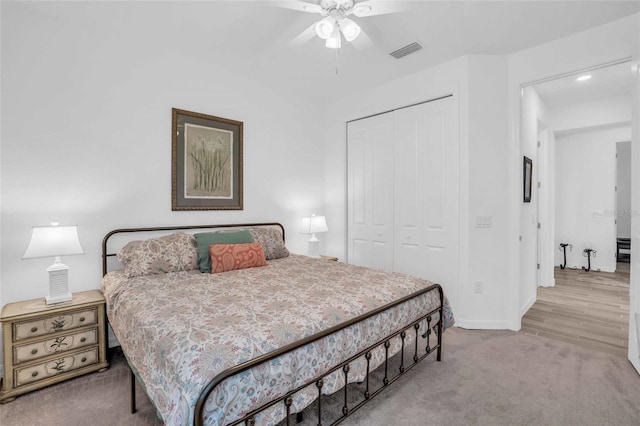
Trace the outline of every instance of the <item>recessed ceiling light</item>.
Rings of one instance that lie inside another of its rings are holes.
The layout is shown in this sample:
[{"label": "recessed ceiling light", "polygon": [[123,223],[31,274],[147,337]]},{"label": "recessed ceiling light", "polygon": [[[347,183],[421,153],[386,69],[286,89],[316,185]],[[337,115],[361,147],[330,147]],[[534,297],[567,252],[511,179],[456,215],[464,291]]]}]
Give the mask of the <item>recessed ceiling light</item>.
[{"label": "recessed ceiling light", "polygon": [[584,75],[577,78],[577,81],[582,82],[582,81],[586,81],[592,78],[592,76],[590,75]]}]

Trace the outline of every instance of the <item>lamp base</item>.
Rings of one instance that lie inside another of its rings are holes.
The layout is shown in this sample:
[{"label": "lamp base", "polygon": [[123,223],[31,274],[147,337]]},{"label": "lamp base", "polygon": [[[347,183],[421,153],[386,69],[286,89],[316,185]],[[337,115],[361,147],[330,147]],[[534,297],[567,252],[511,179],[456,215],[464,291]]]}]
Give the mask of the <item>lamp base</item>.
[{"label": "lamp base", "polygon": [[51,297],[53,296],[46,296],[45,299],[47,305],[55,304],[70,301],[72,300],[72,296],[69,292],[68,294],[59,296]]},{"label": "lamp base", "polygon": [[47,269],[49,276],[49,294],[45,299],[47,304],[56,304],[72,300],[72,296],[69,291],[68,280],[68,266],[61,263],[59,258],[56,258],[56,262]]},{"label": "lamp base", "polygon": [[308,241],[308,256],[312,257],[319,258],[319,241],[316,237],[314,233],[311,238]]}]

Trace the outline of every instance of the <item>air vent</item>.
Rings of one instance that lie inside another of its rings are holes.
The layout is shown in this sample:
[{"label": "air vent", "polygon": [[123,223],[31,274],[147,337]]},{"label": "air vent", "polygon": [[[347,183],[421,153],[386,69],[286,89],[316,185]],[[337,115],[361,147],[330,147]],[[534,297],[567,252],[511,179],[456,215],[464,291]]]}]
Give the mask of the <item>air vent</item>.
[{"label": "air vent", "polygon": [[399,59],[422,49],[424,47],[417,42],[413,42],[405,46],[390,53],[390,55],[397,59]]}]

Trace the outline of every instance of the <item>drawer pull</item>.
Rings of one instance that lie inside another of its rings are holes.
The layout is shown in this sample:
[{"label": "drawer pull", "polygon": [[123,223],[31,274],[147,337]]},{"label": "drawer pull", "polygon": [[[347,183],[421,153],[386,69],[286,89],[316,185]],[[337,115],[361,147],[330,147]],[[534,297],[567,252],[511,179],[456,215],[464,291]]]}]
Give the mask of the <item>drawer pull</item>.
[{"label": "drawer pull", "polygon": [[38,328],[36,327],[32,327],[30,331],[33,333],[37,332]]},{"label": "drawer pull", "polygon": [[86,340],[85,336],[84,338],[83,336],[80,340],[81,343],[84,343]]},{"label": "drawer pull", "polygon": [[35,372],[32,372],[31,376],[33,377],[37,377],[38,376],[38,372],[37,371],[33,371]]},{"label": "drawer pull", "polygon": [[33,355],[37,354],[38,350],[36,349],[32,349],[31,352],[32,356]]},{"label": "drawer pull", "polygon": [[86,362],[87,358],[86,357],[82,357],[81,360],[81,362],[84,362],[82,363]]},{"label": "drawer pull", "polygon": [[80,322],[84,322],[85,321],[85,317],[80,317],[79,320]]}]

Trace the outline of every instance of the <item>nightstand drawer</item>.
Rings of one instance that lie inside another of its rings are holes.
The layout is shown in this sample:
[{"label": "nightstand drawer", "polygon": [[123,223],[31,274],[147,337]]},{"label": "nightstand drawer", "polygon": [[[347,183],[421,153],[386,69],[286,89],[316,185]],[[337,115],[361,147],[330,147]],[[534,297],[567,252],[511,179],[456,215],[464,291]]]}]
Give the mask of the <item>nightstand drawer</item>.
[{"label": "nightstand drawer", "polygon": [[98,346],[88,350],[68,355],[45,362],[31,366],[22,368],[16,368],[14,371],[14,386],[17,387],[21,386],[66,372],[78,369],[97,363],[99,359],[98,354]]},{"label": "nightstand drawer", "polygon": [[62,315],[55,315],[38,319],[21,322],[17,322],[13,324],[13,342],[64,330],[67,330],[87,325],[97,324],[98,320],[97,308],[93,308],[66,313]]},{"label": "nightstand drawer", "polygon": [[98,331],[96,327],[85,331],[70,334],[58,335],[48,339],[20,346],[15,346],[13,353],[13,361],[15,365],[29,361],[36,360],[40,358],[60,352],[64,352],[98,343]]}]

